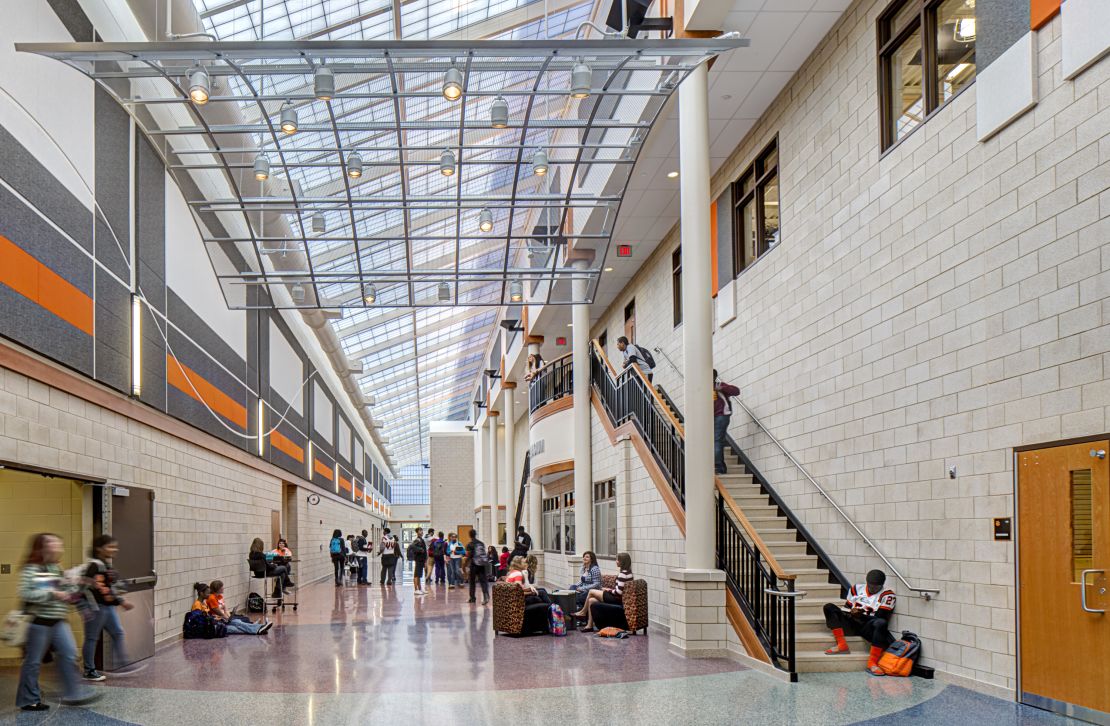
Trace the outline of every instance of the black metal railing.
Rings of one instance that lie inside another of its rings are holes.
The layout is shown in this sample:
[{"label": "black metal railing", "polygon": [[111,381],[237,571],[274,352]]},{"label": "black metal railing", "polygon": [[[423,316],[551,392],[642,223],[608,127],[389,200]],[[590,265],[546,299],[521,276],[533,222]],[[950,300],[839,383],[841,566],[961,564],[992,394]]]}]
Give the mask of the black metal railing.
[{"label": "black metal railing", "polygon": [[530,452],[527,452],[524,459],[523,470],[519,491],[517,506],[515,512],[515,521],[513,530],[514,536],[521,523],[524,504],[526,496],[526,487],[530,472]]},{"label": "black metal railing", "polygon": [[749,542],[740,526],[735,522],[722,497],[717,495],[717,567],[726,573],[726,582],[736,598],[768,654],[778,667],[792,674],[796,673],[795,615],[796,597],[793,580],[784,580],[782,585],[756,547]]},{"label": "black metal railing", "polygon": [[542,406],[573,393],[572,357],[568,355],[551,362],[537,371],[529,385],[529,413],[533,413]]},{"label": "black metal railing", "polygon": [[650,386],[631,366],[614,377],[602,356],[595,346],[591,346],[591,383],[613,425],[619,426],[631,420],[643,438],[657,463],[663,471],[678,501],[684,505],[685,497],[684,444],[682,434],[658,404],[651,391]]}]

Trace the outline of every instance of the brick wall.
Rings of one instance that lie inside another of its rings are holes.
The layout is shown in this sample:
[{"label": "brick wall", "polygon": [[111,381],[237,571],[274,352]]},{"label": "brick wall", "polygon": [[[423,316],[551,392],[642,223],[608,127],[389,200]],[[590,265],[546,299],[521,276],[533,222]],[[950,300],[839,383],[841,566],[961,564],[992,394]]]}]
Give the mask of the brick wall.
[{"label": "brick wall", "polygon": [[[1008,689],[1016,688],[1014,548],[991,538],[990,517],[1013,515],[1013,447],[1105,432],[1110,394],[1105,371],[1110,362],[1110,191],[1110,60],[1104,58],[1073,81],[1062,80],[1059,17],[1038,33],[1040,104],[984,143],[976,142],[974,85],[879,159],[874,21],[886,1],[860,0],[847,11],[713,180],[714,195],[735,177],[774,134],[780,135],[782,242],[721,294],[735,294],[737,318],[714,333],[715,361],[724,378],[740,385],[743,399],[914,583],[943,590],[933,603],[910,597],[901,584],[897,627],[912,629],[927,638],[926,661],[948,673]],[[732,433],[845,572],[855,580],[880,562],[741,413],[734,417]],[[678,238],[672,234],[601,320],[614,340],[626,300],[635,295],[641,331],[669,330],[670,251]],[[681,327],[668,338],[640,341],[663,346],[681,367]],[[659,377],[681,405],[681,389],[667,384],[667,364],[660,360]],[[667,316],[666,325],[647,321],[652,314]],[[605,447],[595,444],[595,467]]]},{"label": "brick wall", "polygon": [[433,433],[429,435],[429,445],[431,521],[434,526],[446,532],[455,531],[460,524],[475,523],[474,476],[474,433]]}]

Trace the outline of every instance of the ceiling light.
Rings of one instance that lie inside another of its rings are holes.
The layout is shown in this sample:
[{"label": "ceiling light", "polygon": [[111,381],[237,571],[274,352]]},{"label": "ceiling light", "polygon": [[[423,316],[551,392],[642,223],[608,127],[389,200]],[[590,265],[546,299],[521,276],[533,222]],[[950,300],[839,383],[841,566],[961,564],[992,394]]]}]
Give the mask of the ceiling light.
[{"label": "ceiling light", "polygon": [[678,177],[680,172],[676,171],[671,171],[666,174],[667,178],[673,179]]},{"label": "ceiling light", "polygon": [[954,33],[954,41],[961,43],[973,42],[976,38],[976,18],[974,17],[956,19]]},{"label": "ceiling light", "polygon": [[332,99],[335,93],[335,79],[334,74],[331,69],[325,66],[321,66],[316,70],[314,78],[314,94],[317,99],[323,101],[328,101]]},{"label": "ceiling light", "polygon": [[479,229],[483,232],[490,232],[493,228],[493,217],[492,212],[488,209],[482,209],[479,216]]},{"label": "ceiling light", "polygon": [[963,73],[966,69],[970,67],[970,64],[966,63],[959,63],[950,70],[945,77],[945,81],[952,82]]},{"label": "ceiling light", "polygon": [[290,135],[295,133],[298,129],[298,115],[296,110],[291,101],[287,100],[281,109],[280,123],[280,127],[283,132]]},{"label": "ceiling light", "polygon": [[582,99],[587,98],[590,94],[592,82],[592,69],[580,58],[573,67],[571,77],[571,97],[578,99]]},{"label": "ceiling light", "polygon": [[376,292],[376,288],[374,285],[370,285],[367,291],[367,293],[364,299],[367,304],[371,305],[375,303],[377,294]]},{"label": "ceiling light", "polygon": [[326,219],[322,212],[317,212],[312,215],[311,225],[313,233],[318,234],[324,234],[326,231]]},{"label": "ceiling light", "polygon": [[572,328],[573,327],[573,323],[568,323],[567,326],[568,327]]},{"label": "ceiling light", "polygon": [[192,101],[199,105],[203,105],[208,102],[210,95],[210,85],[209,76],[205,69],[198,65],[193,67],[188,73],[189,89],[189,95]]},{"label": "ceiling light", "polygon": [[523,299],[523,288],[522,283],[518,280],[511,282],[510,289],[510,301],[514,303],[520,303]]},{"label": "ceiling light", "polygon": [[449,149],[444,149],[441,155],[439,168],[442,175],[447,176],[452,176],[455,172],[456,159],[454,153]]},{"label": "ceiling light", "polygon": [[290,294],[293,301],[298,304],[304,302],[306,294],[304,286],[300,284],[293,284],[290,288]]},{"label": "ceiling light", "polygon": [[505,98],[501,96],[497,96],[494,100],[490,110],[491,127],[501,129],[508,127],[508,120],[509,110],[507,102]]},{"label": "ceiling light", "polygon": [[445,99],[449,101],[457,101],[462,95],[463,90],[462,88],[463,78],[461,73],[453,64],[445,73],[442,92]]},{"label": "ceiling light", "polygon": [[548,171],[549,166],[547,154],[543,149],[539,149],[535,153],[532,160],[533,173],[537,176],[544,176]]},{"label": "ceiling light", "polygon": [[451,299],[451,292],[450,285],[446,282],[441,282],[438,287],[437,294],[438,300],[441,302],[449,302]]},{"label": "ceiling light", "polygon": [[356,179],[361,177],[363,172],[363,162],[360,155],[356,152],[352,152],[347,159],[347,174],[349,178]]},{"label": "ceiling light", "polygon": [[615,269],[612,267],[605,267],[604,270],[604,272],[611,272]]},{"label": "ceiling light", "polygon": [[253,169],[255,179],[259,181],[264,181],[269,178],[270,172],[270,163],[266,156],[259,154],[254,161]]}]

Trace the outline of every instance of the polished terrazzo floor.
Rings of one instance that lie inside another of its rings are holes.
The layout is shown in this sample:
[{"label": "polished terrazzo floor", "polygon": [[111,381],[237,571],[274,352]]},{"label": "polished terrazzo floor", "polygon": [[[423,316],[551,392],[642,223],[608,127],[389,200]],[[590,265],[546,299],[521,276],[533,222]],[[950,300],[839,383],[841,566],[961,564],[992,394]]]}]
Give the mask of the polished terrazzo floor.
[{"label": "polished terrazzo floor", "polygon": [[[103,690],[103,698],[86,708],[53,708],[46,714],[21,713],[13,708],[17,674],[13,668],[0,671],[0,724],[352,724],[384,719],[397,724],[578,723],[691,724],[1064,724],[1066,719],[936,681],[873,678],[863,673],[803,675],[801,684],[786,684],[727,660],[692,660],[673,655],[660,631],[618,642],[574,632],[565,638],[493,636],[491,608],[466,603],[466,592],[439,588],[421,600],[413,598],[411,588],[342,587],[324,583],[303,588],[299,610],[276,614],[274,629],[265,637],[234,636],[218,641],[177,641],[161,647],[142,672],[94,686]],[[48,675],[42,682],[49,701],[56,705],[56,688]]]}]

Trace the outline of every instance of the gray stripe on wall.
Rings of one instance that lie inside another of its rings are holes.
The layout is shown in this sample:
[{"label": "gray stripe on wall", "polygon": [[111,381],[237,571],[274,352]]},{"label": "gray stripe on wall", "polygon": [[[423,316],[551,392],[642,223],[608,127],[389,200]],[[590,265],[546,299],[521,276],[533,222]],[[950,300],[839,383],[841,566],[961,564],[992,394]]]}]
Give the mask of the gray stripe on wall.
[{"label": "gray stripe on wall", "polygon": [[123,280],[130,279],[130,237],[128,220],[130,179],[129,129],[129,117],[119,104],[97,85],[94,92],[94,187],[98,206],[95,233],[95,253],[98,260]]},{"label": "gray stripe on wall", "polygon": [[981,72],[1016,42],[1030,32],[1030,0],[989,0],[989,2],[980,2],[976,4],[976,40],[975,55],[977,72]]}]

